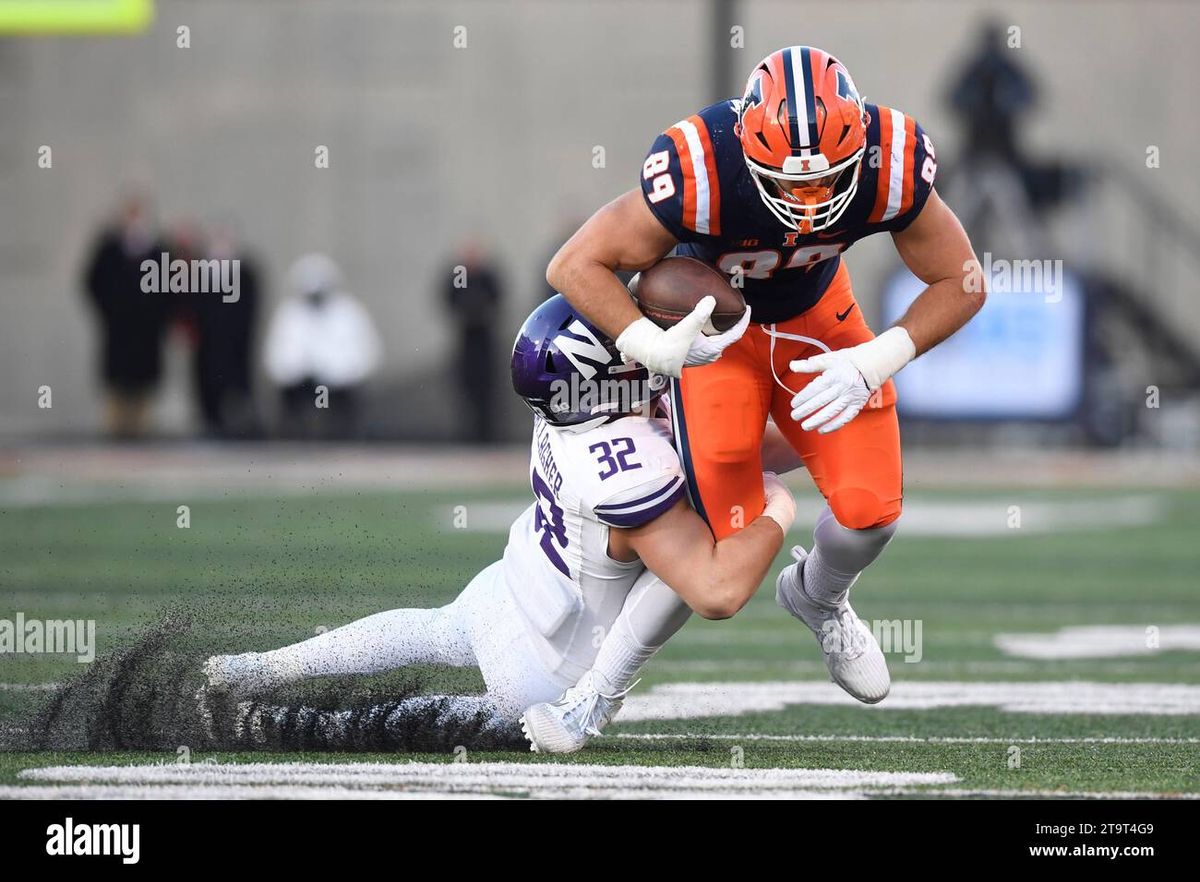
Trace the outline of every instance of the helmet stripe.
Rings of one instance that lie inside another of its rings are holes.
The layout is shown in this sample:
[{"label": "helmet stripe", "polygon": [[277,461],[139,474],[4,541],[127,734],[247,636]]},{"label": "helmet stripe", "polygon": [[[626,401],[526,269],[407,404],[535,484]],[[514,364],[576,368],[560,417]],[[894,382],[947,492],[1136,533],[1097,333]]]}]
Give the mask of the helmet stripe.
[{"label": "helmet stripe", "polygon": [[796,68],[796,63],[791,48],[783,49],[783,64],[790,136],[789,138],[793,155],[797,154],[802,146],[806,148],[810,146],[807,136],[807,126],[802,134],[798,121],[797,112],[798,103],[797,96],[797,80],[803,89],[803,77]]},{"label": "helmet stripe", "polygon": [[805,109],[808,132],[808,144],[814,148],[819,146],[819,135],[817,129],[817,120],[815,102],[815,94],[811,56],[811,51],[808,47],[804,47],[801,52],[801,67],[803,75],[803,81],[805,101]]},{"label": "helmet stripe", "polygon": [[[816,122],[815,99],[810,48],[801,46],[798,55],[790,48],[783,50],[783,61],[788,109],[788,115],[792,155],[807,153],[818,146],[819,139]],[[804,126],[800,124],[799,113],[802,109],[804,116]]]}]

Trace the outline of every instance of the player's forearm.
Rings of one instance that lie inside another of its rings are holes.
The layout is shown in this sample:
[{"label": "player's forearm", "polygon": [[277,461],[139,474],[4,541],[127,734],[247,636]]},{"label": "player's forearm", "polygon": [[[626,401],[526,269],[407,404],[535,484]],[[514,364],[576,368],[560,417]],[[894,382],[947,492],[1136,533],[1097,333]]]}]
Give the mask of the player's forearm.
[{"label": "player's forearm", "polygon": [[547,282],[603,332],[616,340],[627,327],[643,317],[615,272],[619,270],[644,270],[655,264],[676,245],[676,241],[649,210],[640,189],[632,189],[601,208],[559,249],[547,268]]},{"label": "player's forearm", "polygon": [[761,516],[744,528],[714,544],[708,566],[698,572],[699,579],[689,596],[681,595],[691,608],[705,619],[726,619],[736,614],[755,593],[765,577],[772,561],[780,550],[784,541],[784,531],[773,518]]},{"label": "player's forearm", "polygon": [[616,275],[614,269],[594,258],[579,252],[568,242],[551,260],[546,273],[547,282],[609,337],[616,339],[628,325],[640,318],[641,314],[625,286]]},{"label": "player's forearm", "polygon": [[764,473],[763,477],[764,499],[763,513],[744,528],[717,542],[710,529],[685,500],[680,500],[673,508],[643,526],[629,530],[614,530],[610,535],[609,554],[622,561],[631,550],[695,612],[707,619],[726,619],[737,613],[757,590],[795,517],[794,498],[775,474]]},{"label": "player's forearm", "polygon": [[972,246],[958,219],[934,190],[917,218],[906,229],[893,236],[899,253],[910,271],[929,285],[913,302],[896,326],[907,332],[915,351],[913,357],[922,354],[940,343],[963,327],[981,308],[986,298],[986,290]]},{"label": "player's forearm", "polygon": [[[897,325],[907,330],[918,356],[931,349],[958,331],[981,309],[986,299],[986,289],[982,286],[969,286],[965,276],[943,279],[932,284],[915,299]],[[972,287],[980,287],[978,291],[971,290]]]}]

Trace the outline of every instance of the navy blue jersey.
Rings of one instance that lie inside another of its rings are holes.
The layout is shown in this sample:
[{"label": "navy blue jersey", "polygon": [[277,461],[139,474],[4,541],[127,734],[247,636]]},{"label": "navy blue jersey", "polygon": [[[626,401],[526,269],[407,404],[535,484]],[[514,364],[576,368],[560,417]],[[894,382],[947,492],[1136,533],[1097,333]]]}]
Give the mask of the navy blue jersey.
[{"label": "navy blue jersey", "polygon": [[656,139],[643,165],[641,183],[644,196],[655,217],[681,242],[676,253],[697,257],[733,277],[741,267],[742,291],[752,310],[752,320],[762,324],[782,321],[809,310],[825,292],[840,265],[841,253],[858,239],[878,232],[903,230],[919,214],[931,192],[936,171],[933,145],[916,121],[897,110],[867,103],[870,120],[857,193],[833,227],[804,235],[784,225],[764,204],[745,163],[735,128],[738,99],[717,103],[672,126]]}]

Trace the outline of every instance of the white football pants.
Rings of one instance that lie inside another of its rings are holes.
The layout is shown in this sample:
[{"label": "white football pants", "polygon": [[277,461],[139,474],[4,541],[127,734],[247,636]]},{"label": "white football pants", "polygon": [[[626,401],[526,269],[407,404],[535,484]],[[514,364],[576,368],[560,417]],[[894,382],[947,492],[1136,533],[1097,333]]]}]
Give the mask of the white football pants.
[{"label": "white football pants", "polygon": [[[499,717],[514,720],[532,704],[556,700],[576,680],[563,673],[552,673],[538,656],[532,636],[504,580],[501,561],[479,572],[452,603],[436,609],[398,609],[375,614],[296,644],[260,654],[260,660],[288,680],[320,676],[378,673],[416,664],[479,667],[487,688],[487,698]],[[673,618],[666,632],[674,633],[686,617],[686,607],[648,571],[637,580],[624,605],[606,603],[606,625],[611,625],[622,615],[655,620],[625,623],[634,633],[655,631],[659,618]],[[636,602],[650,594],[670,594],[669,602]],[[577,614],[595,619],[596,611],[585,608]],[[601,648],[598,644],[585,662],[590,665]],[[479,699],[464,702],[478,709]]]}]

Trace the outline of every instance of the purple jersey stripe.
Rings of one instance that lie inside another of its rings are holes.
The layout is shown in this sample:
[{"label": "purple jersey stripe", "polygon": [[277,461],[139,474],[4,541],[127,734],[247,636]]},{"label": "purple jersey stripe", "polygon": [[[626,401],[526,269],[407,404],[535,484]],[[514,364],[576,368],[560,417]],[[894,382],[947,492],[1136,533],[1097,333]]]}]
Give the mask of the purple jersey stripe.
[{"label": "purple jersey stripe", "polygon": [[669,496],[653,506],[633,512],[614,514],[609,514],[598,516],[600,521],[611,526],[626,529],[640,526],[654,520],[672,507],[684,497],[684,488],[682,484],[678,484]]},{"label": "purple jersey stripe", "polygon": [[615,513],[620,513],[656,502],[663,494],[673,491],[683,480],[682,476],[677,476],[671,483],[635,500],[607,505],[596,506],[594,512],[598,514]]}]

